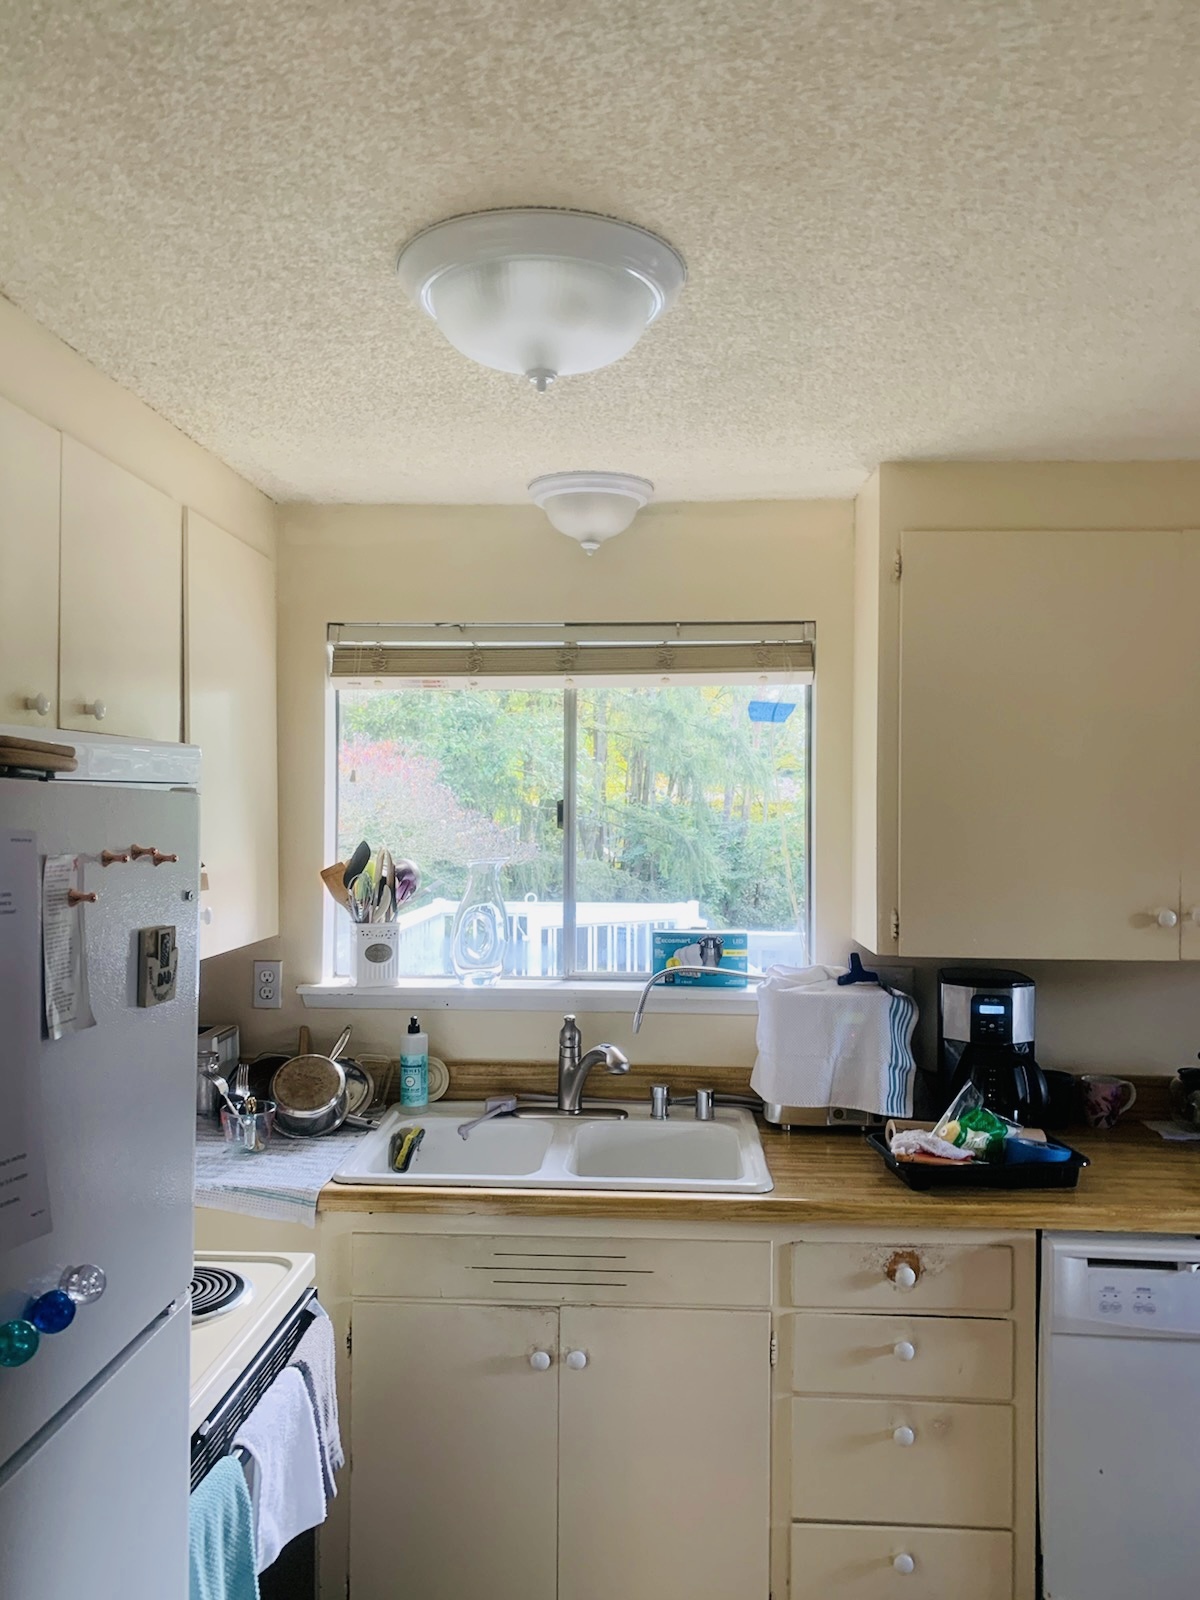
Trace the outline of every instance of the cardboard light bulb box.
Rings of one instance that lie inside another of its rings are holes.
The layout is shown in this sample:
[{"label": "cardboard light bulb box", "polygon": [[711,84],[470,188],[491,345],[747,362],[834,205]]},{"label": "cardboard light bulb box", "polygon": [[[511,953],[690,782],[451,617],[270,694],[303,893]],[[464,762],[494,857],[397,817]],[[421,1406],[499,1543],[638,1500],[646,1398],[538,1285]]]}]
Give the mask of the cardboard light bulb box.
[{"label": "cardboard light bulb box", "polygon": [[[665,970],[669,974],[663,983],[698,987],[745,988],[748,980],[748,931],[701,928],[689,930],[652,930],[652,957],[654,973]],[[707,970],[702,973],[671,972],[677,966],[704,966]]]}]

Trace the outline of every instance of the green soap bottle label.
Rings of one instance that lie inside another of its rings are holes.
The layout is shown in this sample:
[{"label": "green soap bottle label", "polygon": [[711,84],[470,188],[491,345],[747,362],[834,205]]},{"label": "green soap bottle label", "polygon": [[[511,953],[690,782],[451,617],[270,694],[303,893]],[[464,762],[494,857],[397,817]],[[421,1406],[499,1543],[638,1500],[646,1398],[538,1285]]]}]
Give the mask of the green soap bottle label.
[{"label": "green soap bottle label", "polygon": [[428,1103],[428,1065],[426,1056],[402,1056],[400,1063],[400,1104],[407,1106],[422,1106]]}]

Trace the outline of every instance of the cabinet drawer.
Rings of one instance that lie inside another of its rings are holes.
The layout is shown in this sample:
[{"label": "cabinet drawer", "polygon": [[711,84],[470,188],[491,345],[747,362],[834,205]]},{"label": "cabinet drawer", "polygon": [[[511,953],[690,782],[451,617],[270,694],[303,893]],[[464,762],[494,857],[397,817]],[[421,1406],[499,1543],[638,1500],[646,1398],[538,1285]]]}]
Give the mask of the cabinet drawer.
[{"label": "cabinet drawer", "polygon": [[1013,1392],[1013,1326],[1006,1320],[830,1313],[801,1313],[780,1319],[783,1366],[793,1390],[804,1393],[1000,1401],[1010,1400]]},{"label": "cabinet drawer", "polygon": [[1006,1312],[1013,1303],[1013,1265],[1011,1248],[1005,1245],[908,1245],[902,1244],[796,1244],[791,1249],[791,1293],[794,1306],[852,1310]]},{"label": "cabinet drawer", "polygon": [[356,1233],[353,1243],[352,1292],[357,1297],[555,1303],[684,1305],[745,1308],[769,1306],[771,1294],[771,1249],[765,1240],[742,1243],[606,1238],[405,1235]]},{"label": "cabinet drawer", "polygon": [[1006,1406],[891,1400],[800,1398],[792,1402],[792,1516],[807,1521],[875,1521],[984,1528],[1010,1528],[1013,1514],[1013,1412]]},{"label": "cabinet drawer", "polygon": [[957,1596],[970,1596],[972,1600],[1012,1600],[1012,1540],[1008,1533],[907,1527],[794,1525],[791,1540],[791,1600],[892,1600],[948,1600]]}]

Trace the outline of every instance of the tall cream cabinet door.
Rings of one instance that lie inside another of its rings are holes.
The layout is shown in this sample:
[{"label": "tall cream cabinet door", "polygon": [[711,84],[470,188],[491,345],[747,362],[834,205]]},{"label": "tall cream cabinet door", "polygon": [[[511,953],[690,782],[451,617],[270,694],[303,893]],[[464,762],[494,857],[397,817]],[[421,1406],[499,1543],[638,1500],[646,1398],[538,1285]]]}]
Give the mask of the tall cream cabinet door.
[{"label": "tall cream cabinet door", "polygon": [[200,810],[202,877],[200,954],[204,958],[273,936],[278,930],[278,860],[275,569],[269,559],[189,508],[186,515],[185,640],[185,740],[200,747],[203,759]]},{"label": "tall cream cabinet door", "polygon": [[181,736],[182,647],[182,509],[178,502],[66,435],[62,444],[60,665],[60,727],[177,743]]},{"label": "tall cream cabinet door", "polygon": [[[1187,721],[1182,735],[1186,770],[1186,797],[1181,908],[1181,953],[1184,959],[1200,960],[1200,639],[1199,635],[1189,651],[1184,691],[1186,697]],[[1182,535],[1184,576],[1182,588],[1190,619],[1200,618],[1200,531],[1187,531]]]},{"label": "tall cream cabinet door", "polygon": [[561,1313],[559,1600],[766,1600],[769,1588],[770,1316],[765,1312],[564,1307]]},{"label": "tall cream cabinet door", "polygon": [[353,1432],[350,1486],[350,1594],[357,1600],[555,1600],[557,1579],[558,1313],[555,1309],[355,1301],[351,1376]]},{"label": "tall cream cabinet door", "polygon": [[1178,909],[1187,793],[1185,752],[1195,718],[1186,693],[1195,633],[1183,581],[1183,538],[1180,532],[919,532],[904,533],[902,544],[900,697],[900,952],[914,956],[1034,959],[1171,960],[1179,957]]},{"label": "tall cream cabinet door", "polygon": [[55,727],[57,720],[58,692],[59,523],[60,433],[0,397],[0,722]]}]

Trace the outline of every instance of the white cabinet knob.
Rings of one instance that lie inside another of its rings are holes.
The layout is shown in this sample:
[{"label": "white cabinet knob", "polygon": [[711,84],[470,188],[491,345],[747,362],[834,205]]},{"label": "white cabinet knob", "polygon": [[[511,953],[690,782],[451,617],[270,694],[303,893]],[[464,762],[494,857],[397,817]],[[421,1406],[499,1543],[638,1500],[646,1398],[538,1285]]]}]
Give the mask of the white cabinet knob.
[{"label": "white cabinet knob", "polygon": [[895,1269],[891,1279],[898,1288],[906,1290],[913,1288],[917,1281],[917,1275],[913,1267],[907,1263],[900,1263]]},{"label": "white cabinet knob", "polygon": [[900,1340],[893,1347],[893,1353],[897,1360],[910,1363],[915,1357],[916,1351],[914,1344],[906,1340]]},{"label": "white cabinet knob", "polygon": [[893,1559],[892,1565],[897,1574],[906,1575],[913,1573],[915,1566],[915,1561],[909,1553],[899,1553]]},{"label": "white cabinet knob", "polygon": [[1200,926],[1200,906],[1194,906],[1186,914],[1186,919],[1196,926]]},{"label": "white cabinet knob", "polygon": [[529,1364],[535,1371],[546,1371],[552,1366],[552,1359],[549,1353],[541,1349],[532,1353],[529,1357]]},{"label": "white cabinet knob", "polygon": [[1149,915],[1160,928],[1167,929],[1175,927],[1179,920],[1176,912],[1168,907],[1161,907],[1151,910]]},{"label": "white cabinet knob", "polygon": [[911,1447],[915,1442],[915,1431],[907,1425],[901,1425],[895,1429],[892,1436],[895,1443],[902,1447]]},{"label": "white cabinet knob", "polygon": [[47,715],[50,709],[50,700],[44,693],[40,693],[35,696],[26,697],[24,701],[24,708],[28,711],[32,711],[43,716]]},{"label": "white cabinet knob", "polygon": [[213,911],[211,907],[203,907],[199,913],[200,921],[205,925],[211,925],[213,922]]},{"label": "white cabinet knob", "polygon": [[588,1356],[586,1352],[581,1350],[571,1350],[566,1357],[566,1365],[573,1370],[583,1370],[588,1364]]},{"label": "white cabinet knob", "polygon": [[107,711],[106,703],[98,699],[83,704],[82,709],[83,713],[92,717],[97,721],[101,721],[105,718]]}]

